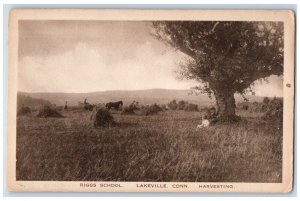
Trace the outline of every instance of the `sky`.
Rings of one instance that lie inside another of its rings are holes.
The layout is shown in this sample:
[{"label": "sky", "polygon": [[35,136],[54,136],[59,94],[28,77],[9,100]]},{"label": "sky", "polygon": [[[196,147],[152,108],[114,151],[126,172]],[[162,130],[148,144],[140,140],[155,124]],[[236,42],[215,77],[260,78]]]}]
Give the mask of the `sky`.
[{"label": "sky", "polygon": [[[18,83],[19,91],[32,92],[76,92],[80,93],[87,92],[113,90],[134,90],[160,88],[171,89],[188,89],[198,84],[194,81],[178,80],[176,72],[179,64],[185,56],[183,53],[177,52],[156,39],[151,34],[151,26],[150,22],[126,21],[27,21],[19,21],[19,52]],[[271,76],[268,83],[258,82],[254,89],[256,95],[269,96],[282,96],[282,78],[275,76]]]}]

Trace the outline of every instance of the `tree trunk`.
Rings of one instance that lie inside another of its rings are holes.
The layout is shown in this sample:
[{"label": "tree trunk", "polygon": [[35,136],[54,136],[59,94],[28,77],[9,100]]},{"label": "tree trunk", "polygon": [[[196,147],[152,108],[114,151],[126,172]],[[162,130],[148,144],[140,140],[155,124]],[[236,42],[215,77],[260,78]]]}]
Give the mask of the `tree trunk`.
[{"label": "tree trunk", "polygon": [[234,92],[230,91],[223,91],[221,92],[216,92],[215,95],[217,108],[217,112],[218,116],[217,115],[218,120],[226,122],[238,121],[240,118],[235,114],[235,110],[236,106],[235,103]]}]

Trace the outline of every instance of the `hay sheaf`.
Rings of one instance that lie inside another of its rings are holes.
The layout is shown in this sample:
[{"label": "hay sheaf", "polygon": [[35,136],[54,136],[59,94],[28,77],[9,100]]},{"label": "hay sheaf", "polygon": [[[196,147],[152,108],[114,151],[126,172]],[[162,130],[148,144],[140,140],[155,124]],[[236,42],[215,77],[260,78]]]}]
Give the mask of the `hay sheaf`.
[{"label": "hay sheaf", "polygon": [[49,106],[44,106],[39,112],[37,115],[37,117],[45,118],[52,117],[60,118],[63,117],[60,113],[56,111],[56,109]]},{"label": "hay sheaf", "polygon": [[159,106],[160,105],[155,104],[145,107],[144,106],[141,110],[141,114],[146,116],[150,115],[154,115],[164,110]]},{"label": "hay sheaf", "polygon": [[185,101],[182,100],[178,102],[177,109],[180,110],[184,110],[188,104],[188,103],[189,102]]},{"label": "hay sheaf", "polygon": [[96,109],[96,107],[93,111],[92,117],[91,118],[93,122],[93,124],[95,128],[100,127],[110,127],[115,125],[115,123],[114,119],[112,115],[109,111],[108,109],[104,108]]},{"label": "hay sheaf", "polygon": [[260,102],[241,102],[237,104],[237,109],[247,111],[253,113],[261,112],[265,112],[266,110],[266,105],[264,103]]},{"label": "hay sheaf", "polygon": [[135,114],[134,109],[132,106],[125,106],[122,111],[121,114],[122,115],[134,115]]},{"label": "hay sheaf", "polygon": [[198,105],[196,104],[190,103],[187,101],[182,100],[178,102],[175,101],[177,100],[173,100],[167,104],[167,108],[173,110],[178,110],[191,111],[189,112],[194,111],[199,111]]},{"label": "hay sheaf", "polygon": [[274,99],[270,101],[266,104],[265,103],[265,108],[266,112],[264,113],[263,118],[264,119],[269,120],[267,119],[278,120],[283,121],[283,101],[282,99],[278,99],[274,98]]},{"label": "hay sheaf", "polygon": [[84,104],[84,109],[87,110],[92,111],[94,107],[94,105],[87,103]]},{"label": "hay sheaf", "polygon": [[31,113],[31,109],[29,107],[25,106],[26,107],[23,106],[18,110],[17,115],[17,116],[21,116],[26,115]]},{"label": "hay sheaf", "polygon": [[276,98],[271,99],[267,97],[266,96],[263,100],[263,102],[246,102],[238,103],[237,105],[237,109],[247,111],[251,113],[263,113],[263,114],[262,118],[265,120],[273,120],[277,119],[281,121],[283,120],[283,99],[274,97]]},{"label": "hay sheaf", "polygon": [[159,106],[163,109],[161,110],[165,111],[169,109],[169,107],[165,104],[163,104]]},{"label": "hay sheaf", "polygon": [[189,112],[194,111],[199,111],[198,106],[198,105],[190,103],[189,103],[186,105],[185,106],[184,110],[187,111],[191,111]]},{"label": "hay sheaf", "polygon": [[177,102],[175,101],[177,100],[172,100],[171,102],[167,104],[168,108],[170,108],[172,110],[176,110],[178,106]]}]

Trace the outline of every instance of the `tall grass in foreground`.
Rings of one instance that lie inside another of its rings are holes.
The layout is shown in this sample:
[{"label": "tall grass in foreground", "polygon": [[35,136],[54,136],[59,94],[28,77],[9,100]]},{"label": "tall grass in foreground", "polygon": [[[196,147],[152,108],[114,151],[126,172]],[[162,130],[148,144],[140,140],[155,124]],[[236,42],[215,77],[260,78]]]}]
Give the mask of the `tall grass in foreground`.
[{"label": "tall grass in foreground", "polygon": [[211,126],[196,132],[196,125],[200,123],[201,116],[198,112],[168,111],[152,116],[141,116],[113,114],[115,119],[118,123],[117,127],[109,128],[94,129],[89,119],[89,112],[80,112],[76,113],[68,112],[64,113],[65,118],[38,118],[33,115],[18,118],[17,137],[17,180],[45,180],[68,181],[78,180],[87,181],[138,181],[225,182],[281,182],[282,173],[282,125],[267,121],[260,120],[259,114],[248,116],[244,111],[242,121],[236,124],[227,124]]}]

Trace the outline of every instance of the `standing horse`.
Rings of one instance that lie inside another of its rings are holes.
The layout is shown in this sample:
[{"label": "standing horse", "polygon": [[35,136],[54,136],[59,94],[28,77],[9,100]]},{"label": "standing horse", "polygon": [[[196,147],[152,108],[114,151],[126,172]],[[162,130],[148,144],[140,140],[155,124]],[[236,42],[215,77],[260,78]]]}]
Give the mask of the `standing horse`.
[{"label": "standing horse", "polygon": [[123,101],[118,101],[116,102],[110,102],[106,104],[106,109],[107,107],[110,111],[111,108],[115,108],[117,110],[121,109],[122,110],[123,105]]}]

